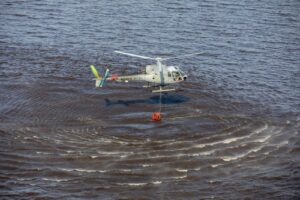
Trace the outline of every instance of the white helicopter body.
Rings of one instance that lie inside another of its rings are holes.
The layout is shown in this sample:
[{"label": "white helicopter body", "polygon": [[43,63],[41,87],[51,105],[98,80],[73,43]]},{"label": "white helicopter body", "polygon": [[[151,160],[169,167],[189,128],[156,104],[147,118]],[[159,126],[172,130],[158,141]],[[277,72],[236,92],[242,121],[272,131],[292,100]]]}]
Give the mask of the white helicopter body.
[{"label": "white helicopter body", "polygon": [[109,69],[106,69],[106,73],[105,73],[104,77],[100,77],[97,71],[93,65],[91,65],[91,69],[96,77],[96,82],[95,87],[103,87],[105,80],[112,81],[123,82],[136,81],[140,81],[147,82],[148,86],[143,87],[159,87],[159,90],[154,90],[151,92],[162,92],[175,91],[175,88],[162,89],[166,86],[175,83],[179,83],[187,79],[187,75],[177,66],[168,66],[161,63],[161,61],[171,59],[191,56],[196,55],[201,53],[190,54],[176,57],[166,58],[162,58],[158,57],[156,58],[152,58],[124,52],[118,51],[114,52],[117,53],[129,56],[134,57],[151,60],[155,60],[157,65],[147,65],[146,68],[145,73],[138,74],[125,76],[109,75]]}]

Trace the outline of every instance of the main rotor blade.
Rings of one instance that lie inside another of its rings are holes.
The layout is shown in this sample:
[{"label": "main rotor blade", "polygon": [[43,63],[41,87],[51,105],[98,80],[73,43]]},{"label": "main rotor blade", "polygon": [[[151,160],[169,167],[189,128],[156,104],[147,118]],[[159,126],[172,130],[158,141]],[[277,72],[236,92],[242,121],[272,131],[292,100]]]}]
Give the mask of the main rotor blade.
[{"label": "main rotor blade", "polygon": [[117,53],[129,56],[136,57],[144,59],[148,59],[155,60],[157,59],[149,57],[133,54],[120,51],[115,51],[113,52]]},{"label": "main rotor blade", "polygon": [[201,52],[197,53],[189,54],[173,57],[169,57],[160,59],[163,60],[161,61],[172,59],[181,58],[186,57],[190,57],[196,55],[204,54],[204,52]]}]

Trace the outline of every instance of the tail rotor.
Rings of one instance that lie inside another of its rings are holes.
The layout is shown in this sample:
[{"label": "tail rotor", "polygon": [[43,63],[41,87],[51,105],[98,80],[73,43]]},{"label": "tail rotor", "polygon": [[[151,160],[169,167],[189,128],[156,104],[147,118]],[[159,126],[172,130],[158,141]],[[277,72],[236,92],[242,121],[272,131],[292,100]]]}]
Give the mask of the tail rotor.
[{"label": "tail rotor", "polygon": [[109,70],[107,67],[104,77],[99,76],[99,74],[95,67],[92,65],[90,65],[90,67],[93,73],[96,78],[96,80],[95,78],[96,82],[95,86],[98,87],[103,87],[104,84],[106,80],[109,76]]}]

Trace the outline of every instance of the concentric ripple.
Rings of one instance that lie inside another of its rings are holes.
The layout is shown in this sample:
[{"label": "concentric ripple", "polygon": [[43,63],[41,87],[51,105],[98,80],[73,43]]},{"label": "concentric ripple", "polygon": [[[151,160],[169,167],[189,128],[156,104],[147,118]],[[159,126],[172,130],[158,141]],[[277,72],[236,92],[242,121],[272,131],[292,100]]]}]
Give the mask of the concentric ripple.
[{"label": "concentric ripple", "polygon": [[[2,137],[2,149],[0,158],[4,195],[42,197],[47,190],[47,197],[60,198],[65,194],[75,192],[81,197],[87,196],[86,192],[106,191],[104,197],[108,197],[116,192],[121,192],[119,197],[125,196],[134,197],[136,193],[143,196],[159,190],[163,196],[175,195],[167,188],[172,187],[182,195],[196,195],[197,191],[192,188],[204,190],[208,187],[219,187],[230,180],[229,188],[245,176],[262,177],[261,173],[265,170],[280,168],[282,162],[289,162],[286,156],[294,145],[294,138],[298,137],[296,129],[288,123],[279,126],[267,120],[234,113],[236,106],[227,105],[225,112],[217,102],[213,103],[209,98],[219,99],[212,94],[203,98],[201,102],[192,105],[200,108],[191,110],[189,101],[174,109],[173,105],[165,104],[163,108],[164,119],[159,124],[149,121],[150,112],[135,112],[126,115],[121,112],[114,111],[116,106],[120,109],[141,109],[156,108],[157,104],[144,104],[131,107],[114,105],[107,106],[111,111],[109,120],[103,112],[97,114],[90,111],[89,107],[82,105],[75,110],[67,112],[70,106],[74,103],[72,98],[55,98],[56,103],[52,105],[50,98],[45,101],[39,101],[35,96],[29,95],[28,98],[33,98],[29,102],[36,101],[31,109],[42,108],[36,120],[27,120],[26,117],[20,116],[22,126],[18,125],[11,129],[11,122],[4,125],[1,133]],[[80,99],[84,102],[99,100],[99,96],[76,93]],[[183,94],[170,94],[162,96],[166,102]],[[60,91],[49,86],[48,89],[43,89],[44,93]],[[185,93],[195,99],[188,89]],[[18,188],[17,192],[11,192],[11,188]],[[37,86],[35,95],[40,94]],[[61,115],[57,114],[60,110],[64,111]],[[115,93],[114,98],[121,96]],[[60,193],[50,193],[55,190]],[[209,115],[206,110],[211,110]]]}]

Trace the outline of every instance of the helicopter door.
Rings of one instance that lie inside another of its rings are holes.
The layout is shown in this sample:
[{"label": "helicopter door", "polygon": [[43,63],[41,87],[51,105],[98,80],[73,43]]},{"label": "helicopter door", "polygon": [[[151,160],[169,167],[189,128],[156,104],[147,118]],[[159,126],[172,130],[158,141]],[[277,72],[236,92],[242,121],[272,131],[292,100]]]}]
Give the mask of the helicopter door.
[{"label": "helicopter door", "polygon": [[168,71],[167,76],[168,81],[171,82],[173,81],[172,72],[170,71]]}]

